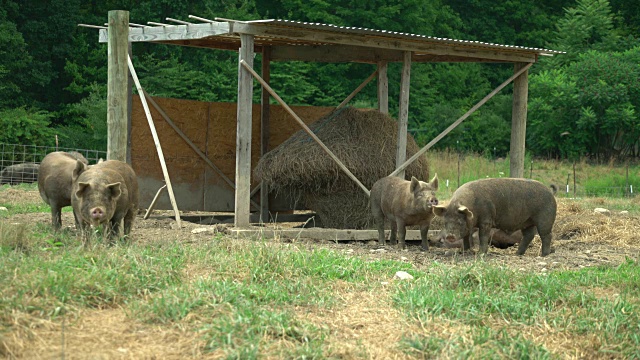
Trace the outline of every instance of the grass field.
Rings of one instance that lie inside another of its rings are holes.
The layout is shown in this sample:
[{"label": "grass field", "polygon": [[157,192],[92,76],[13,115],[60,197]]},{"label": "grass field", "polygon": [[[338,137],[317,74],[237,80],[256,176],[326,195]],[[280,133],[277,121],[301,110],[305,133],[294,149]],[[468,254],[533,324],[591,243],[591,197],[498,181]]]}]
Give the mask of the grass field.
[{"label": "grass field", "polygon": [[[561,201],[562,217],[557,221],[556,252],[545,258],[536,257],[537,247],[522,257],[493,249],[485,261],[472,255],[446,255],[443,250],[374,252],[376,245],[316,243],[302,240],[235,239],[223,233],[193,235],[190,230],[170,231],[166,222],[137,219],[131,242],[108,246],[98,239],[84,246],[71,227],[58,234],[51,233],[49,211],[33,186],[0,187],[0,205],[8,209],[0,213],[0,341],[0,355],[10,358],[120,359],[196,359],[435,359],[635,359],[640,358],[640,246],[636,239],[640,217],[635,199],[597,198]],[[591,215],[592,206],[631,210],[630,216],[580,220]],[[415,279],[401,281],[393,278],[397,270],[409,272]],[[63,213],[63,224],[72,224],[71,213]],[[575,232],[579,234],[565,241],[558,238]]]}]

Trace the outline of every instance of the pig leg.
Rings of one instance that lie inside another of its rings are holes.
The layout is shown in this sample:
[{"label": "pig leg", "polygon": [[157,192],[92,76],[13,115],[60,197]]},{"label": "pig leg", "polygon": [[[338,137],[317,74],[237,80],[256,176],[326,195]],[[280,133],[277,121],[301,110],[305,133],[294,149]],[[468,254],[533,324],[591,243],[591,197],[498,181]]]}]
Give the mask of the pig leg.
[{"label": "pig leg", "polygon": [[379,246],[385,246],[385,234],[384,229],[385,217],[381,210],[379,206],[372,204],[371,208],[373,217],[378,231],[378,240]]},{"label": "pig leg", "polygon": [[399,244],[398,242],[399,249],[405,249],[406,226],[406,224],[401,219],[397,219],[396,222],[398,230],[398,236]]},{"label": "pig leg", "polygon": [[531,226],[527,228],[522,230],[522,232],[523,236],[516,253],[518,255],[522,255],[524,254],[533,238],[534,238],[536,230],[534,226]]},{"label": "pig leg", "polygon": [[[131,230],[133,221],[135,217],[135,213],[133,210],[129,210],[125,216],[124,219],[124,224],[123,235],[125,236],[129,234]],[[384,240],[384,230],[383,232],[383,242]]]},{"label": "pig leg", "polygon": [[397,223],[393,220],[391,220],[390,223],[391,227],[390,234],[390,245],[396,245],[397,243],[397,239],[396,235],[397,231]]},{"label": "pig leg", "polygon": [[110,243],[113,243],[118,236],[119,236],[119,232],[120,222],[122,221],[122,217],[114,215],[109,224],[108,235]]},{"label": "pig leg", "polygon": [[422,242],[421,246],[423,250],[428,251],[429,249],[428,237],[429,225],[422,225],[420,229],[421,238]]},{"label": "pig leg", "polygon": [[479,233],[478,231],[479,239],[479,249],[481,254],[487,254],[488,251],[489,239],[491,232],[491,225],[483,224],[479,226]]},{"label": "pig leg", "polygon": [[463,251],[467,251],[471,249],[471,234],[469,234],[463,237]]},{"label": "pig leg", "polygon": [[61,226],[61,207],[58,206],[58,204],[52,201],[50,205],[51,209],[52,219],[52,226],[55,230],[59,230]]}]

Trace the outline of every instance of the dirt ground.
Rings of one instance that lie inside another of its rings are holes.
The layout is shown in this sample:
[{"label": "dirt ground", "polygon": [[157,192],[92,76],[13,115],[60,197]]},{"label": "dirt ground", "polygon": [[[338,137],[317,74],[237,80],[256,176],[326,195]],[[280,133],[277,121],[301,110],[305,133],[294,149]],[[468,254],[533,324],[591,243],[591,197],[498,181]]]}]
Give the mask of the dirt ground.
[{"label": "dirt ground", "polygon": [[[143,324],[128,317],[122,308],[97,310],[85,308],[69,319],[62,340],[59,322],[36,318],[23,314],[24,318],[16,318],[14,330],[5,337],[9,358],[60,358],[63,353],[70,359],[83,359],[142,358],[147,359],[220,358],[225,356],[221,352],[203,353],[204,344],[200,338],[179,326],[165,327]],[[516,248],[500,249],[491,247],[485,259],[489,263],[520,271],[543,273],[565,269],[574,270],[591,266],[620,264],[628,258],[640,259],[640,243],[637,233],[640,228],[640,215],[612,211],[608,214],[600,214],[580,201],[558,199],[559,210],[554,228],[553,253],[546,257],[539,257],[540,241],[537,235],[524,257],[515,255]],[[344,307],[319,312],[301,308],[299,317],[334,329],[326,342],[333,346],[336,357],[348,359],[361,358],[364,351],[368,358],[385,359],[402,359],[410,357],[385,343],[397,341],[402,332],[417,333],[426,330],[417,328],[417,324],[408,322],[395,308],[379,308],[381,294],[345,291]],[[409,262],[415,269],[427,269],[435,262],[457,266],[468,266],[478,259],[474,251],[463,254],[459,251],[437,247],[434,242],[428,252],[421,251],[419,242],[410,242],[407,250],[399,250],[390,246],[382,248],[374,240],[342,242],[328,240],[314,240],[300,237],[295,239],[277,238],[269,241],[290,244],[309,249],[327,248],[351,256],[358,256],[369,260],[388,259]],[[136,219],[130,241],[142,243],[173,240],[188,243],[208,242],[215,236],[230,236],[231,223],[205,225],[191,221],[207,222],[209,214],[199,213],[183,213],[183,225],[180,229],[168,211],[154,211],[151,217],[144,221],[142,210]],[[0,192],[0,206],[34,204],[43,204],[38,192],[10,188]],[[48,227],[52,215],[44,212],[13,215],[8,219],[9,223],[41,224]],[[63,225],[72,233],[76,233],[72,213],[64,212],[62,218]],[[456,324],[442,324],[435,322],[430,325],[433,331],[456,331]],[[303,226],[302,222],[268,223],[263,226],[274,228]],[[436,231],[443,225],[437,217],[431,228]],[[238,237],[237,241],[252,241]],[[359,302],[352,301],[355,296]]]},{"label": "dirt ground", "polygon": [[[501,249],[491,247],[485,260],[491,263],[523,271],[542,272],[563,269],[579,269],[584,267],[602,265],[616,265],[624,262],[626,258],[638,259],[640,255],[640,215],[613,211],[608,214],[597,213],[578,200],[566,199],[558,199],[558,213],[554,227],[552,246],[556,251],[545,258],[539,256],[540,240],[537,235],[524,256],[515,255],[516,247]],[[476,253],[438,247],[437,243],[431,242],[430,250],[426,252],[421,250],[418,242],[408,242],[408,249],[401,250],[388,245],[382,249],[375,241],[343,241],[307,239],[303,236],[295,239],[277,238],[272,241],[292,243],[309,248],[327,248],[353,256],[360,256],[370,259],[389,259],[409,262],[416,268],[426,268],[434,261],[451,264],[467,264],[476,260]],[[183,219],[195,219],[201,223],[182,220],[182,228],[178,228],[171,211],[154,211],[149,219],[143,220],[144,211],[140,210],[133,227],[131,240],[141,243],[173,239],[188,242],[206,241],[219,232],[228,235],[232,225],[227,213],[226,222],[214,225],[202,225],[211,214],[196,212],[180,213]],[[11,188],[0,193],[0,204],[42,204],[38,191],[30,191]],[[30,224],[50,224],[50,213],[28,213],[15,215],[9,221]],[[270,228],[286,228],[303,226],[304,222],[267,223],[263,226]],[[65,212],[62,219],[63,225],[73,232],[74,228],[72,213]],[[441,219],[435,218],[431,230],[439,230],[442,226]],[[224,218],[224,215],[216,214],[217,219]]]}]

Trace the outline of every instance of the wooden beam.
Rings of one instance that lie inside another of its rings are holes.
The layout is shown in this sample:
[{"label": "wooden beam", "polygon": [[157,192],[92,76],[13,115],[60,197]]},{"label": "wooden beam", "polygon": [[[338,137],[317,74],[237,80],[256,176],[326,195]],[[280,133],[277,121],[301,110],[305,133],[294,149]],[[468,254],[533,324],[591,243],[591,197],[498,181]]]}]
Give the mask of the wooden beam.
[{"label": "wooden beam", "polygon": [[[128,81],[127,88],[127,141],[126,158],[126,162],[131,166],[131,153],[132,145],[131,141],[132,125],[132,118],[133,96],[133,79],[131,73],[127,71],[128,76],[127,77]],[[131,58],[132,56],[132,44],[128,41],[128,57]]]},{"label": "wooden beam", "polygon": [[[197,39],[201,39],[216,35],[229,34],[229,23],[225,22],[215,22],[213,23],[205,23],[185,25],[176,25],[152,26],[141,28],[131,28],[128,36],[129,42],[154,42],[176,40]],[[99,37],[99,43],[107,42],[107,30],[100,30]]]},{"label": "wooden beam", "polygon": [[127,62],[128,54],[128,42],[127,40],[129,28],[128,24],[129,20],[129,11],[109,11],[108,16],[108,22],[109,26],[108,35],[108,69],[107,118],[108,131],[107,148],[107,159],[116,160],[126,162],[127,158],[127,120],[128,108],[127,110],[128,78]]},{"label": "wooden beam", "polygon": [[[261,153],[260,151],[261,159],[269,150],[270,126],[270,95],[262,86],[261,88]],[[260,184],[260,221],[264,223],[269,222],[269,188],[263,180]],[[262,76],[266,83],[270,83],[270,71],[271,51],[271,47],[264,47],[262,54]]]},{"label": "wooden beam", "polygon": [[253,62],[254,37],[251,35],[241,34],[241,47],[239,53],[238,76],[237,126],[236,141],[236,171],[235,212],[234,223],[235,227],[248,227],[250,223],[249,219],[250,215],[251,155],[252,127],[252,109],[253,79],[246,67],[240,64],[246,63],[252,66]]},{"label": "wooden beam", "polygon": [[266,88],[267,90],[298,123],[309,136],[332,158],[341,169],[348,176],[369,196],[370,192],[337,157],[313,132],[285,102],[279,96],[245,61],[239,62],[260,82],[262,86]]},{"label": "wooden beam", "polygon": [[164,178],[175,215],[176,221],[178,228],[181,228],[181,224],[180,213],[175,198],[171,182],[166,165],[162,149],[146,99],[144,95],[144,91],[141,86],[131,60],[127,55],[128,66],[139,94],[143,107],[153,138],[160,162]]},{"label": "wooden beam", "polygon": [[156,203],[159,198],[160,194],[167,188],[167,185],[165,184],[158,190],[152,201],[148,207],[143,218],[143,219],[147,220],[150,215]]},{"label": "wooden beam", "polygon": [[[396,168],[406,161],[406,157],[407,135],[410,83],[411,57],[411,52],[407,51],[404,54],[404,59],[401,80],[399,105],[397,143],[396,154]],[[403,169],[395,175],[404,179],[405,174]]]},{"label": "wooden beam", "polygon": [[[524,178],[524,163],[525,151],[526,129],[527,112],[528,90],[528,73],[525,68],[525,71],[515,78],[514,83],[512,106],[512,123],[510,149],[510,177],[515,178]],[[520,70],[524,69],[527,64],[523,63],[516,63],[514,66],[514,73],[518,73]]]},{"label": "wooden beam", "polygon": [[463,57],[471,57],[489,60],[496,60],[516,62],[536,62],[536,52],[526,53],[519,51],[510,51],[498,48],[489,49],[471,44],[466,45],[446,44],[421,40],[347,33],[341,33],[329,31],[317,31],[305,29],[273,26],[272,24],[266,25],[242,23],[233,23],[233,33],[250,34],[256,36],[267,36],[277,38],[285,38],[302,41],[312,41],[318,43],[325,42],[330,44],[353,45],[366,47],[418,52],[439,55],[453,55]]},{"label": "wooden beam", "polygon": [[[230,229],[230,235],[238,238],[279,239],[277,238],[297,239],[301,238],[321,240],[342,241],[359,241],[378,240],[378,230],[360,230],[342,229],[320,228],[284,229],[276,229],[260,227],[246,229]],[[406,240],[421,240],[420,230],[406,230]],[[437,230],[429,230],[430,237],[435,237],[440,232]],[[386,237],[389,237],[389,230],[385,230]]]},{"label": "wooden beam", "polygon": [[388,97],[388,80],[387,71],[388,67],[387,62],[378,62],[378,68],[377,75],[378,73],[377,86],[378,110],[382,113],[389,114]]},{"label": "wooden beam", "polygon": [[[235,190],[235,184],[204,154],[177,126],[166,113],[147,92],[143,89],[144,94],[153,107],[157,110],[170,127],[171,126],[174,130],[194,151],[206,164],[214,170],[227,185],[231,187],[231,189]],[[259,204],[252,201],[252,205],[259,209]]]},{"label": "wooden beam", "polygon": [[430,142],[395,170],[388,176],[394,176],[405,169],[414,161],[424,154],[429,149],[467,118],[480,107],[521,74],[528,70],[533,64],[527,64],[486,96],[446,129]]},{"label": "wooden beam", "polygon": [[377,70],[376,70],[366,79],[348,96],[343,101],[343,102],[336,107],[336,110],[341,108],[345,106],[370,82],[374,79],[377,73]]}]

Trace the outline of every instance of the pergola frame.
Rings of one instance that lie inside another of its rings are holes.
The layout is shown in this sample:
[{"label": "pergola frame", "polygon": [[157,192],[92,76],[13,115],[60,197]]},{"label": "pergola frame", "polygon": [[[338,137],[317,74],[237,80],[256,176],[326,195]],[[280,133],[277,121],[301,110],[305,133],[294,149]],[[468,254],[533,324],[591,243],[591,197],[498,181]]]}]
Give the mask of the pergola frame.
[{"label": "pergola frame", "polygon": [[[126,114],[130,111],[130,83],[126,82],[127,62],[122,60],[127,53],[125,49],[135,42],[146,42],[238,51],[238,82],[235,199],[235,227],[249,227],[251,187],[251,127],[254,77],[262,84],[261,109],[261,156],[269,150],[269,97],[274,96],[349,176],[350,172],[321,142],[269,86],[270,61],[355,62],[376,64],[378,69],[339,105],[344,105],[373,78],[377,76],[378,110],[388,114],[388,88],[387,67],[389,62],[403,62],[399,101],[398,134],[395,175],[403,176],[405,168],[509,83],[514,80],[512,124],[510,152],[511,163],[510,177],[523,177],[528,86],[528,68],[542,56],[551,56],[562,52],[552,50],[432,37],[420,35],[377,30],[281,20],[242,21],[218,18],[212,20],[190,15],[198,24],[170,18],[165,19],[178,25],[154,22],[148,22],[150,26],[128,23],[128,11],[109,11],[109,27],[86,25],[81,26],[100,28],[99,41],[109,43],[108,115],[109,135],[118,150],[110,151],[108,157],[123,160],[122,143],[126,144],[127,124]],[[412,62],[489,62],[514,64],[514,75],[502,84],[410,159],[406,161],[406,144],[411,66]],[[261,217],[265,222],[268,212],[267,191],[261,186]],[[262,53],[262,77],[253,70],[253,58],[256,53]],[[351,173],[350,177],[368,193],[366,189]]]}]

